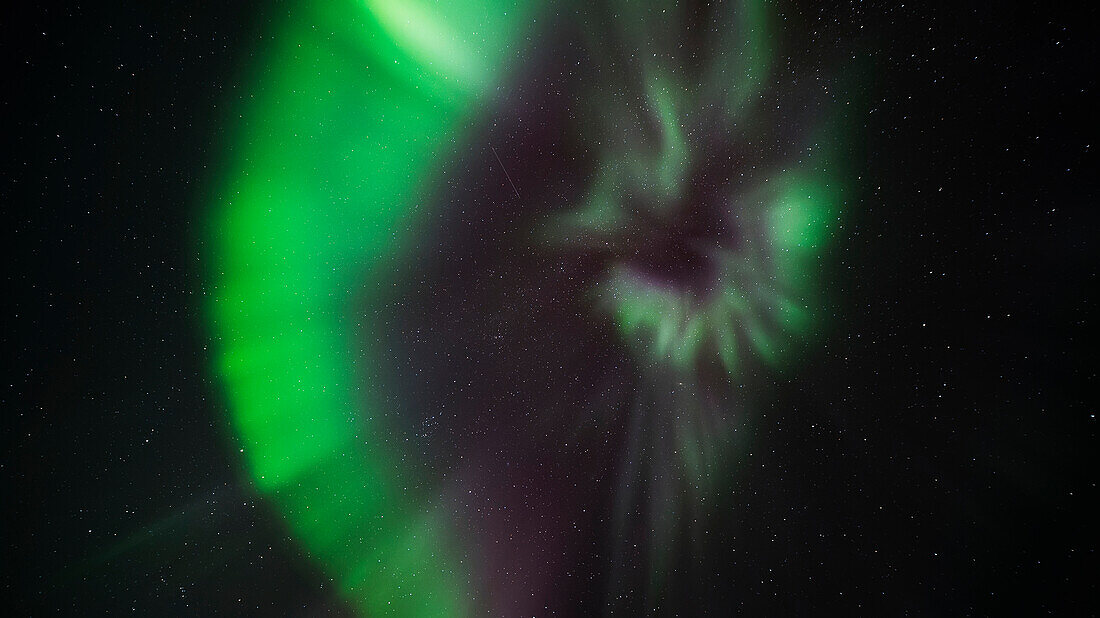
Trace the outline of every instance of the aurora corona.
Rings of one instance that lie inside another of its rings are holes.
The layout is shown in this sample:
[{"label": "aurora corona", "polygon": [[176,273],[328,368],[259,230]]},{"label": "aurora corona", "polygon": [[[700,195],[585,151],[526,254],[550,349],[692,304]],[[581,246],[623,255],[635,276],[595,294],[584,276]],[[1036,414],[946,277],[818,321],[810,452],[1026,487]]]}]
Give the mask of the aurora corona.
[{"label": "aurora corona", "polygon": [[[614,449],[613,483],[604,608],[619,609],[633,539],[643,527],[651,536],[640,576],[651,588],[643,603],[660,609],[670,584],[664,573],[678,556],[673,539],[705,510],[703,497],[728,466],[728,432],[744,402],[730,392],[757,370],[788,369],[826,325],[828,249],[839,232],[848,193],[846,100],[816,67],[811,80],[782,52],[781,21],[763,2],[737,2],[695,13],[660,3],[609,2],[567,11],[586,26],[568,34],[584,49],[566,70],[539,50],[576,48],[542,25],[563,15],[530,4],[484,0],[436,3],[419,0],[302,3],[284,19],[251,78],[254,85],[223,159],[224,179],[212,203],[202,247],[210,282],[209,327],[233,425],[250,479],[285,516],[291,533],[363,615],[456,616],[493,610],[500,615],[544,607],[554,587],[545,567],[493,551],[503,525],[530,531],[535,525],[494,519],[460,497],[474,484],[493,485],[503,473],[481,442],[438,437],[480,435],[469,418],[473,410],[517,424],[496,431],[522,441],[535,425],[547,441]],[[540,123],[562,127],[525,158],[498,142]],[[544,95],[526,74],[564,75],[570,95]],[[581,363],[601,363],[600,380],[563,396],[561,385],[578,383]],[[544,358],[530,371],[493,356],[501,350]],[[542,498],[571,514],[602,488],[570,499]],[[503,576],[501,564],[533,576]],[[504,490],[485,490],[507,504]]]}]

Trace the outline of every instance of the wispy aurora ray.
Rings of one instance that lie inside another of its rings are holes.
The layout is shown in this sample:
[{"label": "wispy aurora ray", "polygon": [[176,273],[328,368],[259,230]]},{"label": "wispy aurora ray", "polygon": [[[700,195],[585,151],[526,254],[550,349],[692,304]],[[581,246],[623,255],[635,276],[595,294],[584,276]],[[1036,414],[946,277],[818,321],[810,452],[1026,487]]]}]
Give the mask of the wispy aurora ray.
[{"label": "wispy aurora ray", "polygon": [[547,227],[547,240],[602,257],[608,265],[604,279],[591,291],[599,307],[613,315],[624,338],[655,362],[690,371],[713,358],[736,380],[740,362],[753,356],[778,369],[784,367],[800,343],[820,332],[827,299],[822,284],[823,260],[841,219],[846,192],[839,104],[824,90],[814,99],[791,89],[774,65],[772,19],[762,2],[728,3],[715,11],[695,46],[684,44],[690,14],[672,9],[636,10],[630,2],[608,2],[607,19],[595,19],[590,43],[600,79],[595,89],[627,94],[599,98],[582,129],[601,151],[602,164],[583,202]]},{"label": "wispy aurora ray", "polygon": [[[448,487],[423,471],[395,430],[400,412],[367,376],[383,373],[385,351],[362,343],[381,298],[357,299],[360,290],[382,288],[398,266],[417,261],[418,246],[445,191],[439,179],[463,144],[480,138],[473,128],[492,112],[498,87],[507,84],[539,12],[531,5],[492,1],[375,0],[304,5],[283,22],[258,72],[226,160],[224,181],[209,218],[210,321],[234,427],[252,480],[283,512],[293,533],[363,615],[462,616],[490,606],[470,546],[445,503]],[[641,527],[629,521],[647,481],[652,496],[695,495],[678,501],[697,506],[718,461],[723,408],[702,393],[713,386],[702,366],[714,362],[733,381],[757,358],[774,367],[786,366],[798,344],[820,331],[824,294],[821,264],[841,213],[845,194],[838,152],[844,132],[831,103],[796,103],[790,112],[775,105],[790,93],[776,68],[772,23],[761,2],[733,3],[711,16],[718,26],[690,57],[680,42],[691,16],[661,4],[606,6],[579,12],[592,29],[592,110],[579,105],[576,132],[597,145],[597,170],[579,203],[559,204],[552,215],[530,217],[543,253],[582,256],[601,265],[577,301],[596,318],[610,316],[641,371],[623,462],[624,489],[617,492],[616,533],[626,539],[630,528],[648,529],[659,546],[673,538],[681,509],[646,508],[652,521]],[[645,560],[651,577],[674,557],[656,550]],[[628,557],[615,556],[612,572]]]},{"label": "wispy aurora ray", "polygon": [[706,577],[708,541],[704,531],[714,490],[730,475],[749,403],[738,387],[764,370],[786,370],[824,329],[831,304],[826,276],[830,244],[841,228],[851,175],[845,168],[848,102],[837,98],[817,68],[806,78],[795,61],[781,55],[777,16],[762,2],[733,2],[699,12],[610,1],[590,11],[588,46],[594,50],[589,108],[578,123],[599,160],[590,184],[575,205],[540,226],[540,238],[564,253],[583,255],[601,265],[586,293],[592,312],[612,318],[620,339],[636,359],[637,373],[617,482],[606,607],[615,615],[676,613],[676,596]]}]

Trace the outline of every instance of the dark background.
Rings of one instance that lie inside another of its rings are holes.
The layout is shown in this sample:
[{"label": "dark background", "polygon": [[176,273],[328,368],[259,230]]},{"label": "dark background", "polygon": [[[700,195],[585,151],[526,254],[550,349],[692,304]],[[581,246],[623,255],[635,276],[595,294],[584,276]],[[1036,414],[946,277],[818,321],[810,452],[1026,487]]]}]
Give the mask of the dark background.
[{"label": "dark background", "polygon": [[[1095,615],[1095,480],[1090,452],[1095,443],[1093,338],[1087,334],[1095,284],[1095,11],[1073,13],[1043,5],[1011,9],[989,3],[973,10],[883,6],[815,8],[801,19],[828,32],[854,32],[871,51],[862,202],[852,210],[837,283],[847,304],[845,318],[811,369],[780,383],[753,439],[760,468],[745,472],[730,534],[738,539],[741,558],[722,568],[730,611],[750,614]],[[329,583],[288,539],[279,517],[246,486],[208,363],[199,311],[204,299],[193,226],[213,178],[234,103],[247,95],[241,69],[261,53],[284,5],[98,8],[78,4],[6,10],[3,23],[5,161],[0,189],[6,243],[3,346],[9,361],[3,392],[3,602],[21,614],[72,614],[347,613]]]}]

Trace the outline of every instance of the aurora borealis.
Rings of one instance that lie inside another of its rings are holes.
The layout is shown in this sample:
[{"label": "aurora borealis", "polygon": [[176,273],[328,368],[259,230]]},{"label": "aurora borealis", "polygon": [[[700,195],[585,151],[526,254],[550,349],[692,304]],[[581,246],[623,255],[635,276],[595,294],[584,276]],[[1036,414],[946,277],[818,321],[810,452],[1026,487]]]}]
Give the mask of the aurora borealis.
[{"label": "aurora borealis", "polygon": [[[629,348],[627,376],[639,394],[687,381],[688,394],[611,404],[601,415],[627,414],[628,456],[678,480],[645,480],[624,469],[621,501],[635,500],[630,485],[661,496],[648,506],[658,539],[645,555],[651,577],[660,575],[678,519],[700,505],[662,505],[660,500],[702,501],[728,438],[709,434],[743,411],[744,401],[716,405],[702,365],[719,363],[732,380],[755,358],[779,366],[789,340],[812,334],[821,318],[821,260],[842,210],[845,154],[836,101],[780,114],[766,107],[787,94],[781,80],[772,80],[772,20],[766,7],[751,1],[694,16],[657,3],[636,12],[632,7],[581,9],[602,33],[588,33],[587,68],[575,86],[583,94],[567,106],[573,138],[594,161],[589,173],[558,166],[558,195],[526,184],[523,198],[493,146],[497,170],[462,159],[492,110],[516,105],[498,94],[523,80],[521,33],[538,21],[539,9],[488,2],[455,3],[446,13],[433,4],[383,2],[329,4],[289,19],[258,76],[257,98],[245,106],[210,221],[211,326],[233,420],[253,482],[281,508],[293,533],[364,615],[461,615],[483,606],[500,613],[538,609],[550,569],[533,569],[526,581],[479,576],[482,549],[461,530],[485,526],[483,543],[501,531],[497,524],[447,505],[448,495],[472,481],[461,472],[410,461],[398,416],[441,417],[386,395],[383,375],[419,366],[416,346],[386,331],[385,292],[420,274],[433,259],[424,239],[479,254],[477,265],[450,268],[459,281],[497,276],[496,293],[518,293],[539,318],[531,327],[560,330],[563,321],[538,304],[574,304],[583,322],[614,321],[619,341],[607,341],[596,327],[570,324],[584,333],[569,345]],[[476,241],[450,239],[448,208],[494,209],[507,195],[462,186],[491,170],[517,197],[507,228],[489,232],[510,249],[493,255]],[[622,386],[613,382],[553,407],[535,404],[532,422],[579,425],[591,398],[620,398]],[[691,18],[715,24],[700,61],[681,54],[682,37],[697,37]],[[549,267],[543,254],[570,265],[573,287],[534,271]],[[641,435],[668,425],[677,439],[675,449],[641,445],[655,438]],[[643,595],[651,610],[664,604],[664,583]],[[424,379],[446,381],[456,370],[445,365],[425,372]],[[498,300],[486,292],[475,311],[492,313]],[[415,308],[433,307],[420,289],[410,291]],[[403,345],[414,359],[398,368],[391,366]],[[489,382],[477,390],[502,387],[481,370],[471,380]],[[538,277],[547,283],[542,299],[526,287]],[[443,418],[435,423],[452,429],[468,421]],[[670,33],[661,22],[669,18],[685,22]],[[579,176],[591,178],[584,186],[563,186]],[[635,63],[624,59],[645,51],[653,56]],[[538,344],[557,349],[567,341],[549,339]],[[515,236],[527,236],[531,247],[521,251]],[[528,262],[501,269],[496,260]],[[534,605],[519,601],[531,586]],[[575,359],[557,370],[575,372]],[[501,151],[517,148],[500,138]]]},{"label": "aurora borealis", "polygon": [[383,1],[372,3],[341,3],[310,9],[309,19],[288,21],[285,46],[277,48],[266,81],[271,92],[247,113],[240,140],[246,145],[209,227],[217,238],[215,298],[211,310],[215,336],[223,340],[219,370],[228,382],[233,416],[254,481],[274,498],[311,553],[336,576],[349,599],[367,615],[386,610],[401,615],[461,615],[464,583],[437,515],[422,505],[431,496],[403,495],[407,472],[394,463],[399,454],[376,438],[390,430],[369,383],[356,386],[355,365],[372,366],[374,350],[350,350],[353,326],[348,318],[353,284],[381,276],[379,264],[401,252],[418,220],[426,216],[414,203],[423,199],[434,156],[486,92],[520,11],[493,24],[477,23],[493,41],[475,50],[462,41],[461,21],[469,8],[456,5],[450,16],[415,8],[416,4]]},{"label": "aurora borealis", "polygon": [[1092,611],[1095,423],[1088,329],[1094,273],[1090,117],[1095,105],[1089,20],[1061,6],[975,7],[772,0],[536,2],[501,0],[248,0],[236,4],[18,5],[5,21],[14,87],[2,99],[11,136],[0,187],[11,247],[5,339],[13,364],[4,401],[5,603],[13,615],[504,616],[1087,615]]}]

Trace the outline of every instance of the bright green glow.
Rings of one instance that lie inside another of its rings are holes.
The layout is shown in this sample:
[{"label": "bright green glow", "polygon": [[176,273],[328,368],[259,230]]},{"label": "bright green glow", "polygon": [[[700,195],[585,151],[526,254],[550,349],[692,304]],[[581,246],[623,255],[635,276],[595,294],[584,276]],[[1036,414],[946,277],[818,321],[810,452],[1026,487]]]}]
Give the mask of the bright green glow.
[{"label": "bright green glow", "polygon": [[510,1],[471,0],[443,3],[412,0],[372,0],[368,2],[339,1],[306,5],[291,13],[257,75],[241,117],[209,224],[206,250],[212,256],[209,313],[220,372],[247,465],[256,485],[276,502],[305,548],[337,581],[347,600],[367,615],[452,616],[469,613],[473,590],[444,517],[399,466],[401,454],[387,446],[387,412],[361,380],[377,357],[374,350],[359,350],[356,321],[352,294],[383,275],[378,266],[404,250],[419,218],[442,150],[487,99],[531,14]]}]

